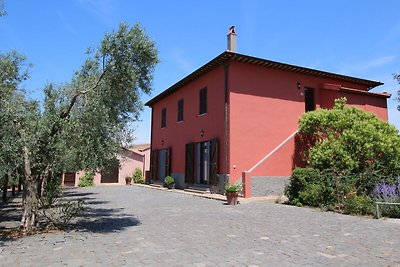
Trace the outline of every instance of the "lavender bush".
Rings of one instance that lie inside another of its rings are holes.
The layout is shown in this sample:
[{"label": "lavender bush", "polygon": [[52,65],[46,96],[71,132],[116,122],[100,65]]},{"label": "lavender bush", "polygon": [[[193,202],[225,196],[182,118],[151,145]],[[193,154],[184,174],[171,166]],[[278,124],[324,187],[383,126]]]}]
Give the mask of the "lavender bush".
[{"label": "lavender bush", "polygon": [[[395,184],[378,183],[375,187],[373,195],[373,198],[377,200],[378,201],[396,203],[400,203],[400,177],[399,175]],[[382,208],[382,214],[391,217],[400,217],[400,207],[398,206],[385,206],[383,207]]]}]

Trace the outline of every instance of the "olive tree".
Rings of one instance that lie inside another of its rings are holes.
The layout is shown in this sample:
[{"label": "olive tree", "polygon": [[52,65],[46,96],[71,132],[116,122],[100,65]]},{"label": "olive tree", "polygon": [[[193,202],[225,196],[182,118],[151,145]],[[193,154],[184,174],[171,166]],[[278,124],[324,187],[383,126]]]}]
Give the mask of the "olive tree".
[{"label": "olive tree", "polygon": [[45,98],[41,105],[24,99],[23,104],[19,105],[21,112],[5,120],[13,124],[18,141],[17,149],[22,156],[20,161],[23,168],[24,183],[23,204],[23,216],[21,222],[24,229],[30,229],[36,225],[42,198],[50,193],[53,184],[59,180],[62,173],[67,170],[95,170],[106,166],[114,156],[126,136],[127,129],[131,123],[138,119],[143,107],[140,98],[142,93],[149,94],[152,90],[152,83],[154,68],[158,62],[155,44],[138,24],[130,28],[127,24],[121,24],[118,30],[105,35],[98,48],[88,51],[86,60],[80,69],[76,71],[69,83],[59,85],[49,84],[44,88]]},{"label": "olive tree", "polygon": [[[400,74],[393,74],[394,79],[396,79],[399,83],[400,85]],[[400,88],[397,93],[398,95],[397,100],[400,101]],[[398,105],[397,109],[400,111],[400,105]]]}]

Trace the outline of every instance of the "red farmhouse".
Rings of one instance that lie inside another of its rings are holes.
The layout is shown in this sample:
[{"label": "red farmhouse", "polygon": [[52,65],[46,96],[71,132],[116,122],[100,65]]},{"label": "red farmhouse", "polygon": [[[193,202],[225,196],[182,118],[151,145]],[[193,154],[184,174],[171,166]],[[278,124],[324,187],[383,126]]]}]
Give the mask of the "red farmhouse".
[{"label": "red farmhouse", "polygon": [[375,114],[383,120],[387,122],[387,99],[391,95],[384,93],[373,93],[368,91],[383,83],[352,77],[271,61],[236,53],[236,35],[233,26],[228,35],[228,50],[218,56],[146,103],[152,110],[151,147],[151,178],[153,182],[162,181],[168,174],[175,178],[177,187],[184,188],[193,186],[209,188],[213,192],[221,192],[227,177],[230,183],[240,180],[243,172],[250,172],[249,176],[289,176],[294,166],[295,150],[294,136],[298,128],[298,121],[304,112],[320,108],[332,108],[335,98],[346,97],[349,104]]}]

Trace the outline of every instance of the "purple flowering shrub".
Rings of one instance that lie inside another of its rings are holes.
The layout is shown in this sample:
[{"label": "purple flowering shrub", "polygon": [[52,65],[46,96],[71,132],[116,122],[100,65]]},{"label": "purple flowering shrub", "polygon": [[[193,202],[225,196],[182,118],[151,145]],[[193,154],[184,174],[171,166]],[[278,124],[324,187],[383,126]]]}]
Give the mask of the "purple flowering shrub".
[{"label": "purple flowering shrub", "polygon": [[400,202],[400,178],[399,176],[395,184],[379,183],[376,185],[374,190],[373,197],[376,199],[381,200],[387,202]]},{"label": "purple flowering shrub", "polygon": [[[400,175],[397,179],[396,183],[392,184],[382,183],[378,183],[375,187],[373,194],[373,198],[378,201],[394,203],[400,203]],[[400,207],[398,206],[383,206],[382,209],[382,214],[391,217],[400,217]]]}]

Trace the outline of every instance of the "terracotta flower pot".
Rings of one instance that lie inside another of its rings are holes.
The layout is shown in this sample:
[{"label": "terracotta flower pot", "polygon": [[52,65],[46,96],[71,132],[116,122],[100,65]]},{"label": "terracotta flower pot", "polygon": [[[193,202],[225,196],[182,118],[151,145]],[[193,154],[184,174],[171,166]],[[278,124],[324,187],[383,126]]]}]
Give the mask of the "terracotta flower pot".
[{"label": "terracotta flower pot", "polygon": [[227,204],[230,205],[236,205],[238,203],[238,199],[239,193],[237,192],[226,192],[225,194],[227,198]]}]

